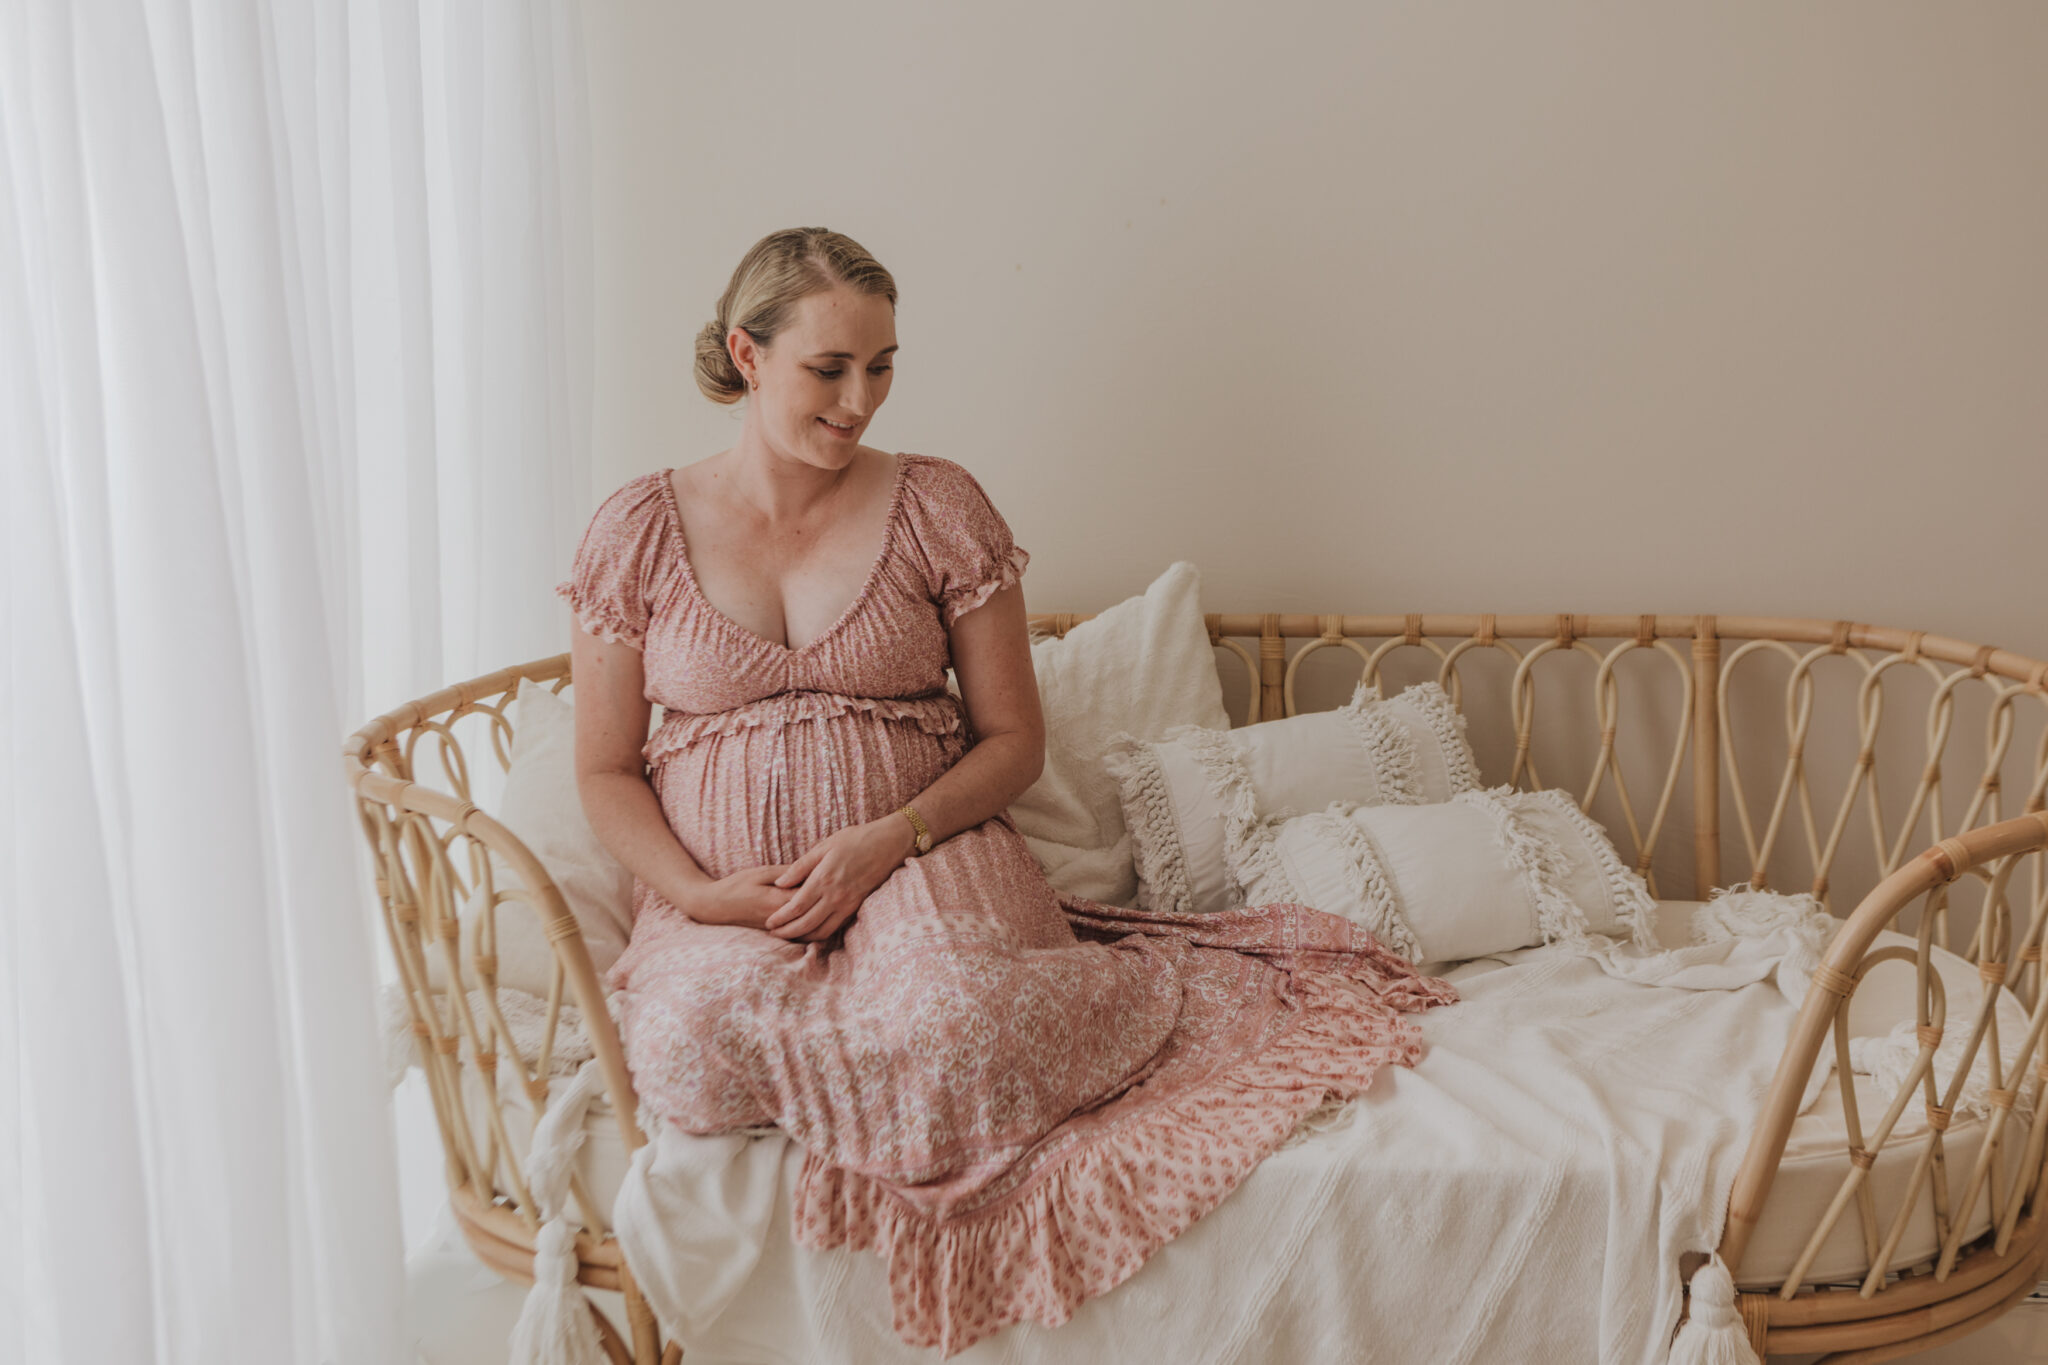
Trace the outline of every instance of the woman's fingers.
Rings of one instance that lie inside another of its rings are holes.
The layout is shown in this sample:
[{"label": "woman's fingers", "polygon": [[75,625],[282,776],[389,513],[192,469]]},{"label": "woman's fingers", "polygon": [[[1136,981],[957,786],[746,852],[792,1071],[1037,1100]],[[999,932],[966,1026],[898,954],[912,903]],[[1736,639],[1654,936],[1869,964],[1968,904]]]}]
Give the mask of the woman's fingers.
[{"label": "woman's fingers", "polygon": [[765,926],[772,932],[791,938],[800,936],[808,925],[814,924],[820,915],[827,913],[836,899],[828,885],[822,880],[814,877],[808,880],[792,894],[787,902],[770,916]]},{"label": "woman's fingers", "polygon": [[771,930],[778,930],[803,916],[813,908],[819,899],[819,891],[815,888],[806,886],[799,888],[778,908],[769,915],[763,926]]},{"label": "woman's fingers", "polygon": [[822,845],[812,849],[782,871],[774,880],[772,884],[778,887],[785,888],[795,887],[803,881],[822,859],[823,850]]},{"label": "woman's fingers", "polygon": [[831,902],[821,899],[811,906],[799,917],[774,930],[778,935],[790,939],[804,939],[810,937],[818,927],[830,920],[833,908]]},{"label": "woman's fingers", "polygon": [[859,903],[855,902],[846,905],[830,916],[828,920],[814,935],[817,939],[829,938],[850,922],[859,908]]}]

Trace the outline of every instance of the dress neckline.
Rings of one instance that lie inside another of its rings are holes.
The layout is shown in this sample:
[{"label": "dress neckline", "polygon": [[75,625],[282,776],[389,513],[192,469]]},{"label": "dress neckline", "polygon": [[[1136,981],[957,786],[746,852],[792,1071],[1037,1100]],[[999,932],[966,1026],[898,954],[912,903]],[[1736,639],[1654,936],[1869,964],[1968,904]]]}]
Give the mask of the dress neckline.
[{"label": "dress neckline", "polygon": [[680,509],[673,483],[674,466],[659,471],[664,502],[674,530],[679,571],[687,591],[716,620],[738,636],[790,658],[802,656],[838,633],[870,598],[893,551],[911,463],[915,456],[898,452],[895,476],[878,552],[855,597],[829,627],[799,648],[775,641],[738,623],[710,601],[698,582],[689,558]]}]

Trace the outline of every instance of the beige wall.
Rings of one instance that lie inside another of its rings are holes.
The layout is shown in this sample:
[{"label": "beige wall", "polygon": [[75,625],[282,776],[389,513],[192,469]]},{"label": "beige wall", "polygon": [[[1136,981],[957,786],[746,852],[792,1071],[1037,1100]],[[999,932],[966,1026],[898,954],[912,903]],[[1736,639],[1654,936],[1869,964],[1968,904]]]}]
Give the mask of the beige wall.
[{"label": "beige wall", "polygon": [[1199,563],[1210,610],[1705,610],[1870,619],[2048,653],[2039,557],[2048,464],[2048,6],[2030,3],[1627,4],[919,4],[716,6],[613,0],[590,7],[599,265],[597,448],[604,482],[723,450],[737,421],[694,391],[688,349],[743,249],[775,227],[821,223],[853,234],[892,269],[900,285],[898,380],[869,441],[949,456],[976,470],[1035,557],[1026,592],[1034,610],[1092,610],[1137,590],[1174,557]]},{"label": "beige wall", "polygon": [[614,0],[586,11],[596,103],[598,464],[603,485],[725,448],[738,417],[701,399],[689,377],[689,347],[744,248],[775,227],[821,223],[853,234],[890,267],[900,285],[898,379],[869,441],[953,457],[979,474],[1035,558],[1025,588],[1033,610],[1093,610],[1138,590],[1175,557],[1201,566],[1209,610],[1692,611],[1844,617],[1931,630],[2048,657],[2040,555],[2048,469],[2048,4],[1384,4],[690,5]]}]

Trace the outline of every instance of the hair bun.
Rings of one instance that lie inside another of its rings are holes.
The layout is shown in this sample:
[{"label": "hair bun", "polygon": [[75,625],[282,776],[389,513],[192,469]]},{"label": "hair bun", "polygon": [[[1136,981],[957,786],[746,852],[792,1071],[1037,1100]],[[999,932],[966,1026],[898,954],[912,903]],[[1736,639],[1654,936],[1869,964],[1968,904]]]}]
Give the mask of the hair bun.
[{"label": "hair bun", "polygon": [[715,402],[726,403],[736,402],[746,391],[746,384],[726,345],[727,329],[715,319],[706,324],[698,333],[695,350],[695,377],[701,391]]}]

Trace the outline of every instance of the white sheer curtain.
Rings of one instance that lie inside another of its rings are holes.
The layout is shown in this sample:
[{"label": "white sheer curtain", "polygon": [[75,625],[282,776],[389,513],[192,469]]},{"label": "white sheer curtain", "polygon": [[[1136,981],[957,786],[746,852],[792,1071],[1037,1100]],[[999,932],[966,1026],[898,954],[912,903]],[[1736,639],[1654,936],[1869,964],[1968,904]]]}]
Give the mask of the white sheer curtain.
[{"label": "white sheer curtain", "polygon": [[408,1361],[398,1331],[402,1268],[392,1146],[375,1022],[371,899],[339,760],[341,737],[369,715],[460,676],[563,648],[564,621],[550,593],[588,513],[588,284],[582,58],[573,6],[536,0],[178,3],[168,0],[0,0],[0,640],[0,1363]]}]

